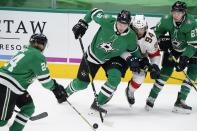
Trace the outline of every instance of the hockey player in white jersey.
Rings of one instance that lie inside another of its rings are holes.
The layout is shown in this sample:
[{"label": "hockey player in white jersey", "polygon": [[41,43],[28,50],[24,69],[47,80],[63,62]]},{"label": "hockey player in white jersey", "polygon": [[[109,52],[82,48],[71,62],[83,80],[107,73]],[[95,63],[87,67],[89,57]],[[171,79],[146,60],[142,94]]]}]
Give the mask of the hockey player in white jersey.
[{"label": "hockey player in white jersey", "polygon": [[[159,64],[160,62],[160,52],[156,36],[153,30],[149,29],[148,30],[148,25],[144,15],[135,15],[131,23],[131,28],[135,31],[138,38],[138,45],[141,51],[143,57],[141,61],[140,60],[140,65],[141,71],[139,72],[133,72],[133,76],[129,82],[128,81],[128,85],[125,91],[128,102],[130,106],[131,107],[135,102],[134,93],[141,85],[143,83],[146,76],[147,71],[145,71],[147,68],[148,66],[150,73],[150,75],[152,79],[156,79],[159,78],[160,74]],[[150,60],[150,64],[149,62]]]}]

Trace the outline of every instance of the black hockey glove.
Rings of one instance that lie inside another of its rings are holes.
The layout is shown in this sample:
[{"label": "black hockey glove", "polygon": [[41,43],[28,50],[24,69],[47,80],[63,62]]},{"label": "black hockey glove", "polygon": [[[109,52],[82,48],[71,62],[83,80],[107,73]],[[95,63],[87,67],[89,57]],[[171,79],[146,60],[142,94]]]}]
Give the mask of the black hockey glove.
[{"label": "black hockey glove", "polygon": [[188,64],[189,62],[189,57],[185,56],[180,56],[179,61],[180,62],[176,63],[176,71],[179,72],[184,70]]},{"label": "black hockey glove", "polygon": [[88,28],[88,24],[83,20],[81,18],[76,25],[72,28],[72,30],[75,36],[75,39],[78,39],[80,35],[82,37],[85,33]]},{"label": "black hockey glove", "polygon": [[161,51],[168,51],[169,48],[171,50],[172,49],[172,45],[170,36],[160,36],[158,40],[158,44]]},{"label": "black hockey glove", "polygon": [[149,59],[147,57],[143,57],[145,58],[140,59],[140,68],[143,70],[145,70],[149,68],[150,62],[149,64]]},{"label": "black hockey glove", "polygon": [[149,67],[150,75],[151,79],[158,79],[160,76],[160,70],[158,66],[159,65],[153,64]]},{"label": "black hockey glove", "polygon": [[57,99],[58,103],[61,103],[66,101],[68,96],[63,86],[57,83],[56,80],[52,79],[54,80],[54,89],[52,91]]},{"label": "black hockey glove", "polygon": [[140,59],[136,57],[132,56],[128,58],[127,57],[127,61],[130,67],[130,70],[134,72],[138,72],[139,74],[140,70]]}]

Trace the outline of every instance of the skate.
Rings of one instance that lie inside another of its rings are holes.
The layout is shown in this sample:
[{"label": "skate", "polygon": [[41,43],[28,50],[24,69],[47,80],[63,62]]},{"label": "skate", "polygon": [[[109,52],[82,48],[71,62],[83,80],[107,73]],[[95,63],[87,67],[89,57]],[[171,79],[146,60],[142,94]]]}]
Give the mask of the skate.
[{"label": "skate", "polygon": [[125,94],[130,107],[133,107],[131,106],[135,103],[134,92],[129,91],[129,86],[128,86],[125,91]]},{"label": "skate", "polygon": [[96,101],[95,99],[90,108],[91,110],[89,113],[89,115],[99,115],[100,111],[104,117],[107,113],[107,110],[103,109],[101,106],[96,103]]},{"label": "skate", "polygon": [[180,94],[179,92],[178,97],[174,105],[174,107],[172,111],[172,112],[184,114],[190,114],[192,110],[192,107],[189,106],[184,103],[186,102],[180,99]]},{"label": "skate", "polygon": [[147,111],[151,111],[153,108],[155,99],[151,97],[148,97],[147,102],[146,100],[145,110]]}]

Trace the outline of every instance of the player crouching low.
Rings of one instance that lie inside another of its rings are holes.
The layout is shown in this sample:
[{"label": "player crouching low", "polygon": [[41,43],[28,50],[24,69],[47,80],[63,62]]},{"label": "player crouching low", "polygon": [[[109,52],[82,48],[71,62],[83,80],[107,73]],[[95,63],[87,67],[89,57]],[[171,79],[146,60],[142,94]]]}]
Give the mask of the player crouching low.
[{"label": "player crouching low", "polygon": [[33,34],[30,39],[30,45],[22,51],[19,51],[10,61],[0,68],[0,127],[6,125],[8,121],[12,116],[16,105],[20,110],[17,114],[13,123],[10,127],[8,131],[22,131],[29,119],[32,115],[34,113],[35,107],[34,103],[31,96],[27,90],[29,86],[36,77],[44,88],[52,91],[56,97],[59,103],[66,101],[67,95],[62,85],[58,84],[55,80],[51,79],[44,55],[42,53],[44,50],[48,41],[46,36],[42,34]]}]

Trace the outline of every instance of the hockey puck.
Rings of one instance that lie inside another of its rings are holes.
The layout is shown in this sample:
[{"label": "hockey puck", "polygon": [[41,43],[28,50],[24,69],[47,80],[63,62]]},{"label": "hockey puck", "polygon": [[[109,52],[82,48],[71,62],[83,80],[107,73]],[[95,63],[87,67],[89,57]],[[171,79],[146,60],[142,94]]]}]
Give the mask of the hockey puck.
[{"label": "hockey puck", "polygon": [[93,126],[94,129],[97,129],[98,128],[98,124],[96,123],[94,123]]}]

